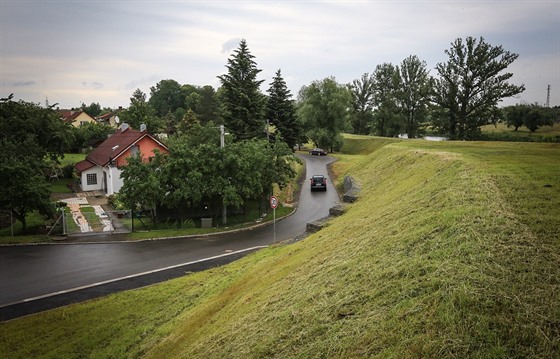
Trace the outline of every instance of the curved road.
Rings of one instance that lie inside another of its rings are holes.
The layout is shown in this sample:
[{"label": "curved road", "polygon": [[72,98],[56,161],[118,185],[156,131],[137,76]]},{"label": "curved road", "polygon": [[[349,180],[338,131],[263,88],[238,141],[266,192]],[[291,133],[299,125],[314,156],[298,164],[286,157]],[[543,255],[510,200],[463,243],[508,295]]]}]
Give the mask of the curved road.
[{"label": "curved road", "polygon": [[[26,303],[64,293],[137,276],[143,273],[159,271],[163,268],[178,267],[205,259],[229,255],[233,252],[260,248],[274,243],[273,225],[268,225],[241,232],[216,235],[206,237],[170,239],[138,242],[120,242],[110,243],[10,246],[0,247],[0,308]],[[309,192],[308,180],[304,180],[297,211],[292,216],[276,222],[276,242],[292,238],[305,232],[307,223],[328,216],[330,208],[339,202],[339,197],[330,178],[327,192]],[[334,160],[330,157],[300,155],[306,162],[306,179],[315,174],[323,174],[327,176],[327,164]]]}]

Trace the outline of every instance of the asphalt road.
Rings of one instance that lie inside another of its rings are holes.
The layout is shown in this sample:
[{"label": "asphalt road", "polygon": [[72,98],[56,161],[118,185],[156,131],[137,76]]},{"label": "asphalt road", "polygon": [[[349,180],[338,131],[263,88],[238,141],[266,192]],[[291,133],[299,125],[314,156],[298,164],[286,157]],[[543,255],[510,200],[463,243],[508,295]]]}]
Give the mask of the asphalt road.
[{"label": "asphalt road", "polygon": [[[164,280],[173,277],[171,273],[200,270],[232,261],[248,253],[274,243],[274,233],[272,224],[245,231],[204,237],[132,242],[11,246],[0,247],[0,321],[61,305],[98,296],[90,293],[112,292]],[[327,175],[327,165],[334,158],[302,155],[306,163],[306,177],[300,195],[298,209],[292,216],[276,222],[276,241],[281,241],[295,237],[305,232],[307,223],[326,217],[330,208],[340,202],[330,178],[327,192],[311,192],[307,186],[310,176],[317,174]],[[59,302],[57,298],[64,296],[68,299]],[[44,302],[48,297],[50,304]],[[17,308],[28,308],[22,311]]]}]

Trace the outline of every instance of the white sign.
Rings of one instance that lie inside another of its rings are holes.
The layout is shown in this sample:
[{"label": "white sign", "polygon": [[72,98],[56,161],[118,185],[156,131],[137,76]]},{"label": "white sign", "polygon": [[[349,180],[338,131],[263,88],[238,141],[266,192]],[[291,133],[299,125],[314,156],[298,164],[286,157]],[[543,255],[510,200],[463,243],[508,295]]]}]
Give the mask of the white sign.
[{"label": "white sign", "polygon": [[276,209],[278,205],[278,201],[276,197],[275,196],[271,196],[270,199],[270,205],[272,209]]}]

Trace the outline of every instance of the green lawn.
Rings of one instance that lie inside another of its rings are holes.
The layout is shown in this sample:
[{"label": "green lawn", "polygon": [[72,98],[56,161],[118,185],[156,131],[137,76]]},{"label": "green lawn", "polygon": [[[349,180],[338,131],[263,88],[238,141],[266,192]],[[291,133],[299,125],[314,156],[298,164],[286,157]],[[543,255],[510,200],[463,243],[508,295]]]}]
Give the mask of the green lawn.
[{"label": "green lawn", "polygon": [[52,181],[50,182],[51,186],[51,192],[54,193],[72,193],[72,190],[67,186],[73,183],[73,179],[65,178],[61,178],[58,180]]},{"label": "green lawn", "polygon": [[293,245],[270,247],[228,265],[141,289],[129,291],[0,324],[0,357],[193,358],[330,358],[560,358],[560,206],[560,144],[527,143],[395,141],[377,146],[379,138],[354,138],[355,145],[334,166],[339,175],[352,174],[362,185],[361,200],[349,206],[345,215],[335,218],[321,231]]},{"label": "green lawn", "polygon": [[61,164],[62,167],[66,165],[73,165],[85,159],[86,155],[87,154],[66,153],[62,159],[60,160]]}]

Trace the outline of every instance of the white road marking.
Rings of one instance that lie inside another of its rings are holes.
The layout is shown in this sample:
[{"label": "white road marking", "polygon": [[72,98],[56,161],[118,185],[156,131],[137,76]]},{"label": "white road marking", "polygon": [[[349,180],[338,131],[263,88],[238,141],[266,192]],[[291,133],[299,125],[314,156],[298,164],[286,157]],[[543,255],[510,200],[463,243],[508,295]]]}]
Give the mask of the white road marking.
[{"label": "white road marking", "polygon": [[193,264],[215,259],[241,253],[258,249],[266,248],[268,246],[256,246],[253,247],[214,256],[193,261],[148,271],[108,280],[98,282],[91,284],[60,291],[46,294],[21,300],[21,301],[0,305],[1,308],[21,303],[31,302],[37,300],[68,293],[90,288],[123,280],[142,276],[176,268]]}]

